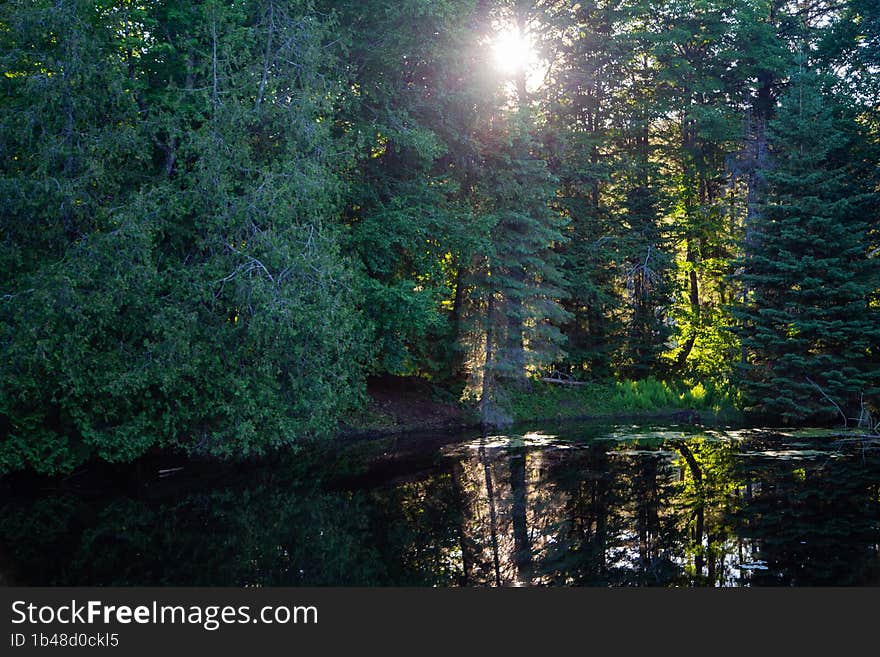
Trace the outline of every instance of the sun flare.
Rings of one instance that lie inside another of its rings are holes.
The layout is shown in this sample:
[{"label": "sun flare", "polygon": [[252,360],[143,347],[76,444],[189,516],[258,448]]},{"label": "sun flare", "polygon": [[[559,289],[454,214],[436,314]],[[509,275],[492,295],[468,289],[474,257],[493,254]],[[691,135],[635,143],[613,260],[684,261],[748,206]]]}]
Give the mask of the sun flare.
[{"label": "sun flare", "polygon": [[516,27],[500,30],[493,39],[492,48],[495,65],[503,73],[513,75],[525,70],[527,71],[535,66],[537,58],[532,42],[528,35],[522,35]]}]

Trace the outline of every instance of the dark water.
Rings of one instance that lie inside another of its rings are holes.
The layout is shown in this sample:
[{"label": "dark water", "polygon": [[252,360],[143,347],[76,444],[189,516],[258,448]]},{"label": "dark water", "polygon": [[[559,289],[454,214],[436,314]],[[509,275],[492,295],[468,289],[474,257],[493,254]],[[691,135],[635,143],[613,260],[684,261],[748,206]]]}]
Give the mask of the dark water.
[{"label": "dark water", "polygon": [[64,480],[38,481],[6,478],[0,491],[0,583],[27,585],[413,585],[445,586],[544,585],[608,586],[880,585],[880,452],[821,433],[582,425],[512,436],[415,436],[328,446],[258,464],[219,467],[190,461],[148,460],[129,468],[90,467]]}]

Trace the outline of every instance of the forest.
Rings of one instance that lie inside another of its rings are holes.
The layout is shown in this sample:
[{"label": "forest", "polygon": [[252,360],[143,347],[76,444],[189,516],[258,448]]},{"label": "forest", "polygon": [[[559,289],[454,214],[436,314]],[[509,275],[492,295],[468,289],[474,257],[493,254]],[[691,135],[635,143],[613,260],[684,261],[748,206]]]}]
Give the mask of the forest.
[{"label": "forest", "polygon": [[0,8],[0,471],[68,472],[90,459],[127,463],[157,448],[224,458],[255,455],[333,433],[365,405],[367,380],[388,375],[423,380],[474,410],[485,426],[506,426],[516,397],[535,396],[543,378],[556,394],[617,382],[712,392],[748,415],[774,425],[878,423],[880,407],[880,6],[876,0],[272,0],[9,0]]}]

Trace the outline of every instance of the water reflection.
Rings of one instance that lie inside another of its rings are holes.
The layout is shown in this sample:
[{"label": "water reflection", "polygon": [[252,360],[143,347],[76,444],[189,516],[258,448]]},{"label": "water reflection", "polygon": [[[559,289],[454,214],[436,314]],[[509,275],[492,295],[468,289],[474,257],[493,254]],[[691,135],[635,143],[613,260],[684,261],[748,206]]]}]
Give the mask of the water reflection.
[{"label": "water reflection", "polygon": [[557,432],[454,439],[439,437],[376,441],[309,453],[249,467],[214,469],[185,464],[171,477],[158,466],[141,465],[111,487],[94,488],[100,476],[53,483],[54,491],[28,491],[5,481],[6,501],[0,509],[0,583],[43,585],[323,585],[514,586],[537,585],[622,586],[880,585],[880,460],[877,453],[833,444],[830,438],[763,433],[581,426]]}]

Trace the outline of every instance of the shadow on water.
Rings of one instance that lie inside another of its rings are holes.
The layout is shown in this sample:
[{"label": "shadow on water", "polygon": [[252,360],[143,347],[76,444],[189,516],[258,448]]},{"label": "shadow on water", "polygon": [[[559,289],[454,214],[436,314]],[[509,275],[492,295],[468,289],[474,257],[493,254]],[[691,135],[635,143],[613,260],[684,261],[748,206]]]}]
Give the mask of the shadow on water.
[{"label": "shadow on water", "polygon": [[20,484],[7,478],[0,513],[0,585],[370,585],[509,586],[542,585],[608,586],[879,585],[880,573],[880,455],[815,433],[582,424],[505,436],[435,435],[328,444],[252,465],[220,466],[195,462],[142,461],[134,467],[86,471],[67,479]]}]

